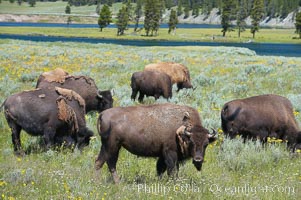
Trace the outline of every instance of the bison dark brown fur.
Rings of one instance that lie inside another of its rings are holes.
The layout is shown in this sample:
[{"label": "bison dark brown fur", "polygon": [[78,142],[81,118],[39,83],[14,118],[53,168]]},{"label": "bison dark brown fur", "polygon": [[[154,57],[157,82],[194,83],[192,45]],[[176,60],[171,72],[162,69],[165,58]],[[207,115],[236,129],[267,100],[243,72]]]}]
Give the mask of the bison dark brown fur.
[{"label": "bison dark brown fur", "polygon": [[270,95],[265,95],[255,96],[243,99],[234,100],[227,103],[223,106],[221,113],[222,128],[224,133],[232,138],[239,134],[245,139],[259,139],[266,143],[268,137],[274,137],[278,139],[287,140],[290,148],[294,148],[298,141],[297,141],[301,134],[293,113],[293,107],[290,101],[286,98],[281,96],[269,94]]},{"label": "bison dark brown fur", "polygon": [[78,93],[85,100],[86,106],[86,113],[90,112],[91,111],[98,111],[100,112],[113,106],[113,100],[112,95],[110,90],[102,91],[98,90],[98,89],[93,79],[89,77],[83,76],[75,76],[67,75],[64,80],[59,82],[55,81],[49,81],[45,78],[43,74],[41,74],[37,82],[36,88],[49,88],[60,87],[72,90]]},{"label": "bison dark brown fur", "polygon": [[[85,108],[79,101],[73,98],[69,99],[62,96],[54,89],[48,90],[50,89],[38,89],[29,91],[25,91],[9,96],[4,103],[4,110],[7,121],[12,133],[12,142],[14,146],[14,151],[17,153],[22,153],[21,147],[20,134],[22,129],[32,136],[43,136],[47,149],[56,142],[63,142],[64,138],[65,138],[67,142],[71,140],[80,147],[88,145],[90,138],[94,133],[86,127],[85,116]],[[76,98],[80,98],[79,94]]]},{"label": "bison dark brown fur", "polygon": [[143,71],[139,72],[136,72],[132,74],[131,81],[132,94],[131,97],[134,101],[136,98],[137,93],[139,92],[139,99],[138,97],[139,102],[143,102],[144,95],[149,96],[154,96],[156,100],[161,96],[162,96],[167,99],[171,98],[172,96],[172,84],[171,79],[167,74],[155,71]]},{"label": "bison dark brown fur", "polygon": [[[120,182],[116,170],[116,165],[120,148],[123,147],[135,155],[147,157],[158,157],[157,166],[157,174],[160,176],[167,170],[168,175],[172,175],[175,168],[178,169],[180,162],[192,157],[193,163],[198,170],[201,170],[207,145],[213,140],[207,129],[202,126],[199,114],[196,110],[190,107],[171,104],[163,104],[144,106],[120,107],[108,109],[100,114],[97,127],[101,138],[102,144],[100,152],[96,161],[96,169],[100,169],[106,161],[115,183]],[[187,124],[187,115],[190,117]]]}]

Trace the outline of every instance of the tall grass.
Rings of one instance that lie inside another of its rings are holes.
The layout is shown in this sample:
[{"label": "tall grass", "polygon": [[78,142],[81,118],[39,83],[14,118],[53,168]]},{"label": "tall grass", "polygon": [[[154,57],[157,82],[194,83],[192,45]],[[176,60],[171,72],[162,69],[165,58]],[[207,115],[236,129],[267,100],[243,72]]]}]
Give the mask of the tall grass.
[{"label": "tall grass", "polygon": [[[0,118],[0,194],[2,199],[139,199],[182,199],[186,198],[197,199],[299,199],[301,195],[300,155],[288,153],[284,143],[269,144],[265,147],[255,142],[242,143],[240,139],[230,140],[224,139],[220,133],[219,141],[208,147],[202,171],[197,172],[190,160],[180,166],[179,179],[169,179],[166,174],[161,181],[156,176],[156,159],[141,158],[121,149],[116,169],[121,177],[121,184],[115,186],[106,166],[99,172],[94,171],[94,161],[100,150],[101,142],[96,130],[97,113],[86,115],[88,125],[94,132],[96,137],[92,139],[91,144],[82,151],[56,148],[45,152],[39,148],[39,139],[22,132],[21,137],[23,149],[31,153],[23,157],[15,157],[13,152],[10,132],[2,112]],[[189,68],[195,90],[182,90],[176,93],[176,87],[173,88],[173,97],[170,102],[192,106],[200,112],[205,128],[220,129],[220,108],[229,100],[260,94],[271,93],[287,96],[293,103],[297,120],[300,122],[300,80],[301,58],[258,56],[252,51],[242,48],[210,47],[137,47],[104,44],[48,43],[25,42],[14,40],[0,40],[0,102],[2,103],[7,96],[20,91],[34,88],[37,77],[40,73],[60,67],[72,74],[84,74],[92,77],[101,90],[114,89],[114,106],[127,106],[140,104],[131,100],[130,78],[132,73],[143,69],[147,63],[161,61],[174,61],[182,63]],[[160,98],[156,103],[153,97],[145,98],[144,104],[161,103],[167,100]]]}]

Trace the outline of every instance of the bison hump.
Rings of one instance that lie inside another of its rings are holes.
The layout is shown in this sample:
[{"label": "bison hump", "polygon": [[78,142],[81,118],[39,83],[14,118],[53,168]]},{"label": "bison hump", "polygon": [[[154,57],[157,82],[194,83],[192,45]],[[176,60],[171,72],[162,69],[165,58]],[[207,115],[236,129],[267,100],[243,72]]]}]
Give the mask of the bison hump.
[{"label": "bison hump", "polygon": [[65,81],[65,79],[68,75],[68,73],[64,71],[64,70],[60,68],[56,68],[55,70],[47,72],[45,72],[41,75],[44,77],[46,81],[51,82],[64,83]]},{"label": "bison hump", "polygon": [[72,107],[67,104],[66,100],[63,96],[59,96],[56,100],[57,105],[58,109],[58,119],[65,122],[71,127],[72,131],[72,133],[74,133],[78,132],[79,129],[77,119],[76,114],[72,108]]},{"label": "bison hump", "polygon": [[85,102],[83,98],[77,93],[75,91],[63,88],[57,87],[55,87],[55,89],[59,95],[61,95],[67,99],[71,101],[73,99],[74,99],[78,102],[80,106],[85,108]]}]

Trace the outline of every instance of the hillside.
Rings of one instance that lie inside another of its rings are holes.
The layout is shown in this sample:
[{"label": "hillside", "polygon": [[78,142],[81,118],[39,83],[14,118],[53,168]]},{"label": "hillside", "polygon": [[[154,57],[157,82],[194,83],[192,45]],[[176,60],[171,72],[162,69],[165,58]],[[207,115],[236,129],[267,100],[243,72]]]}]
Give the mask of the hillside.
[{"label": "hillside", "polygon": [[[62,23],[66,23],[67,21],[68,15],[65,14],[65,10],[66,2],[37,2],[36,6],[32,8],[28,6],[28,4],[24,3],[20,6],[16,3],[12,4],[6,1],[2,1],[0,8],[0,22],[39,22]],[[72,23],[97,23],[96,5],[90,6],[82,6],[78,7],[72,6],[71,9],[71,15],[73,19]],[[198,17],[192,16],[191,15],[187,18],[184,19],[184,14],[179,17],[179,23],[207,24],[220,24],[221,22],[220,14],[218,9],[214,7],[211,11],[209,15],[200,14]],[[261,26],[275,27],[282,28],[294,28],[294,22],[295,24],[294,15],[293,11],[284,18],[271,18],[267,17],[261,22]],[[122,3],[115,3],[112,8],[113,17],[116,16],[119,9],[122,5]],[[163,21],[164,23],[168,22],[170,10],[166,10],[166,11],[163,15]],[[248,26],[251,24],[251,20],[249,16],[246,20]],[[140,20],[142,23],[144,19],[143,17]]]}]

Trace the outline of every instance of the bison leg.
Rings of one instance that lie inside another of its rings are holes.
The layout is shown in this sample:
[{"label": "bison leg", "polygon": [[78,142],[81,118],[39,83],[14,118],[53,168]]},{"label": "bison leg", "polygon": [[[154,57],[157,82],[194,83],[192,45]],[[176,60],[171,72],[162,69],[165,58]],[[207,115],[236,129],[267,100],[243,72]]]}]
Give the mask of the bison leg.
[{"label": "bison leg", "polygon": [[[115,183],[119,183],[119,178],[117,174],[116,168],[116,164],[118,159],[119,151],[120,147],[116,147],[109,145],[105,145],[109,142],[108,141],[102,140],[102,145],[101,150],[95,162],[95,169],[97,170],[101,169],[104,163],[106,162],[108,166],[110,173],[112,174],[113,180]],[[110,148],[107,147],[110,146]]]},{"label": "bison leg", "polygon": [[131,99],[135,101],[138,91],[139,90],[133,89],[132,90]]},{"label": "bison leg", "polygon": [[55,135],[56,131],[50,126],[49,126],[45,128],[44,133],[44,141],[46,145],[46,148],[49,149],[54,143]]},{"label": "bison leg", "polygon": [[102,146],[99,154],[95,162],[95,169],[97,170],[101,169],[103,165],[107,160],[107,155],[106,150],[102,142]]},{"label": "bison leg", "polygon": [[178,83],[177,84],[177,89],[178,87],[177,92],[179,92],[179,90],[183,89],[183,84],[184,83],[180,82]]},{"label": "bison leg", "polygon": [[119,149],[118,151],[112,154],[111,153],[107,161],[107,164],[113,178],[115,184],[117,184],[121,181],[120,180],[117,174],[116,167],[117,159],[118,161]]},{"label": "bison leg", "polygon": [[12,135],[12,142],[14,146],[14,152],[17,154],[23,154],[22,150],[21,149],[21,142],[20,137],[21,127],[18,125],[14,123],[9,123],[10,129],[11,127]]},{"label": "bison leg", "polygon": [[174,175],[175,167],[177,166],[178,168],[178,164],[177,162],[178,158],[177,157],[177,153],[172,151],[169,151],[165,152],[164,159],[165,157],[165,163],[167,167],[167,172],[168,176]]},{"label": "bison leg", "polygon": [[157,174],[159,177],[159,179],[161,179],[164,172],[166,171],[167,167],[165,162],[164,157],[159,157],[159,159],[158,159],[156,167],[157,167]]},{"label": "bison leg", "polygon": [[142,102],[144,97],[144,93],[141,92],[141,90],[139,94],[138,101],[141,103]]}]

